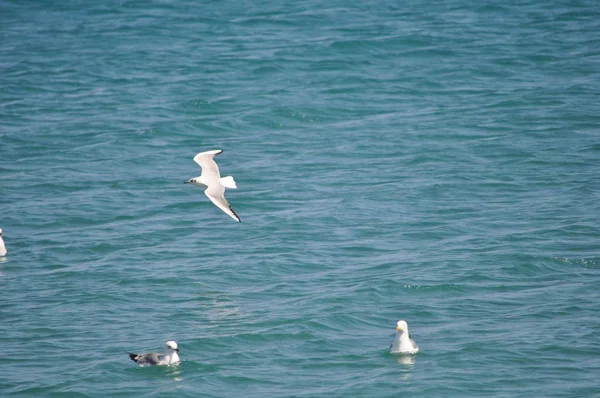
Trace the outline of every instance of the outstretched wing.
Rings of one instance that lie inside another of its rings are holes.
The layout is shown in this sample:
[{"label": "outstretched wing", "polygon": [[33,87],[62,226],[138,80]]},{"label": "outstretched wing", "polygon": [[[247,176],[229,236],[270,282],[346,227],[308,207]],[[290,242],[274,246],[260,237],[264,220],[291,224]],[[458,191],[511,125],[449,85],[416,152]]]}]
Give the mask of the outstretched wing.
[{"label": "outstretched wing", "polygon": [[212,150],[199,153],[194,157],[194,161],[199,164],[202,169],[202,173],[201,177],[206,181],[215,180],[220,180],[220,174],[219,169],[216,163],[213,159],[215,156],[223,152],[223,150]]},{"label": "outstretched wing", "polygon": [[207,197],[218,207],[227,214],[238,222],[242,222],[223,195],[225,190],[223,186],[214,185],[209,187],[204,191]]}]

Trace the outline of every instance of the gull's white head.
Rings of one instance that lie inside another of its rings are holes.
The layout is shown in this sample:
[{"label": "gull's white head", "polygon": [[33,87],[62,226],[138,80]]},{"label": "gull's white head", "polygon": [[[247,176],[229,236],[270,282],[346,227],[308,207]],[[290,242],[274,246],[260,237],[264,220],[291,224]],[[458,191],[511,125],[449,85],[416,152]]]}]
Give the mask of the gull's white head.
[{"label": "gull's white head", "polygon": [[208,188],[206,184],[201,182],[201,177],[202,176],[198,177],[191,178],[183,183],[186,184],[190,184],[204,189]]},{"label": "gull's white head", "polygon": [[407,332],[408,330],[408,326],[406,322],[407,321],[401,320],[400,319],[397,323],[397,328],[396,328],[398,332]]},{"label": "gull's white head", "polygon": [[166,345],[167,350],[178,352],[179,352],[177,343],[174,341],[168,341],[167,340]]}]

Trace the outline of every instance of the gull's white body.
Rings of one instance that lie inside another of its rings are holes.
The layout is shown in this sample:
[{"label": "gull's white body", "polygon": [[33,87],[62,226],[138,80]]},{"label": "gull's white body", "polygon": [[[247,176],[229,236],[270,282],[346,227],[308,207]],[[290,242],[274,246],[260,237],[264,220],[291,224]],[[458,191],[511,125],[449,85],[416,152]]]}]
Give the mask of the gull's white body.
[{"label": "gull's white body", "polygon": [[227,201],[224,196],[225,188],[237,188],[236,184],[232,176],[228,176],[221,178],[218,166],[214,160],[214,156],[224,152],[221,150],[213,150],[199,153],[194,157],[194,161],[200,165],[202,173],[199,177],[193,178],[186,182],[204,189],[205,194],[214,204],[239,223],[241,220],[233,210]]},{"label": "gull's white body", "polygon": [[7,252],[7,250],[5,246],[5,244],[2,237],[2,230],[0,227],[0,257],[6,256]]},{"label": "gull's white body", "polygon": [[397,322],[397,331],[393,341],[390,347],[390,353],[399,354],[414,354],[418,352],[419,348],[415,341],[409,336],[408,327],[406,322],[402,320]]},{"label": "gull's white body", "polygon": [[151,353],[138,354],[128,353],[131,360],[135,362],[141,366],[152,366],[156,365],[161,366],[175,365],[179,363],[180,359],[178,353],[178,347],[176,342],[172,341],[167,341],[166,344],[165,351],[163,354],[151,352]]}]

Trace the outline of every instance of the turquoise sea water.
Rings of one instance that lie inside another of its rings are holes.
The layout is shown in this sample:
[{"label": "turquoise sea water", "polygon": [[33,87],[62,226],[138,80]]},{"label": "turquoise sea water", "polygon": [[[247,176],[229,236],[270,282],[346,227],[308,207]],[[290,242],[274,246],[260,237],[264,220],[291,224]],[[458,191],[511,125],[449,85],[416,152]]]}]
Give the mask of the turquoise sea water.
[{"label": "turquoise sea water", "polygon": [[[26,397],[341,397],[466,397],[600,397],[600,7],[596,1],[561,2],[367,1],[290,2],[96,1],[0,1],[0,224],[9,253],[0,263],[0,395]],[[243,222],[238,224],[210,203],[200,190],[182,183],[201,172],[192,159],[197,152],[223,148],[218,160],[223,175],[233,175],[239,187],[226,195]],[[125,353],[161,350],[166,340],[178,340],[183,363],[177,368],[137,368]],[[398,319],[405,319],[422,351],[412,357],[394,357],[387,352]]]}]

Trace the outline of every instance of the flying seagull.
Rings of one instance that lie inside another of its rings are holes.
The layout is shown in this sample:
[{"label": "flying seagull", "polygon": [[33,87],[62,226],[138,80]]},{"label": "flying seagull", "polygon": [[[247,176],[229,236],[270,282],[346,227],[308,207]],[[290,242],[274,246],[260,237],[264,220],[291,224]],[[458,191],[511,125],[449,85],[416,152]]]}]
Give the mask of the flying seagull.
[{"label": "flying seagull", "polygon": [[408,327],[407,323],[403,320],[399,320],[397,323],[397,331],[394,339],[390,347],[390,353],[397,354],[414,354],[418,352],[419,348],[415,341],[409,336]]},{"label": "flying seagull", "polygon": [[222,153],[224,150],[212,150],[199,153],[194,157],[194,161],[200,165],[202,172],[200,177],[192,178],[186,182],[204,189],[204,193],[213,203],[227,214],[238,222],[241,222],[241,220],[224,197],[225,188],[237,189],[237,186],[232,176],[220,177],[219,169],[213,158],[217,155]]},{"label": "flying seagull", "polygon": [[180,362],[178,345],[175,341],[167,341],[166,343],[165,352],[162,354],[153,352],[149,353],[140,354],[128,353],[130,359],[136,363],[141,366],[164,365],[174,365]]}]

